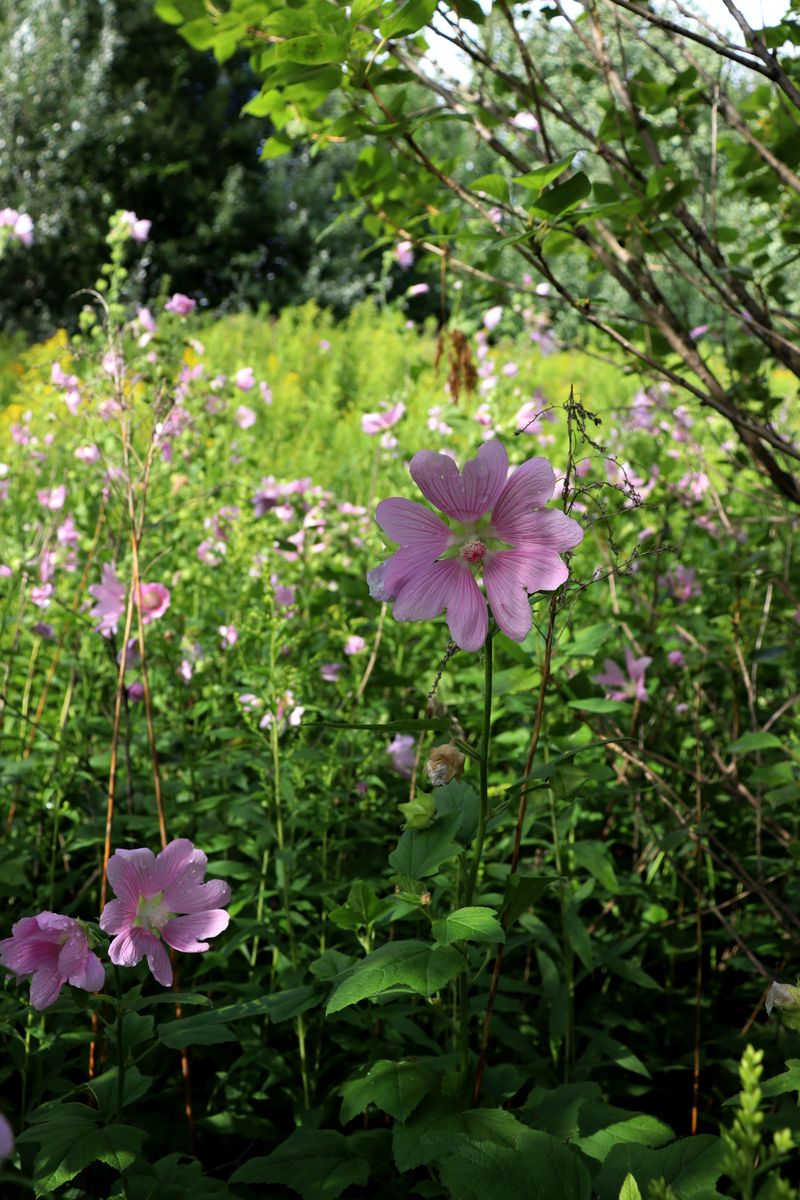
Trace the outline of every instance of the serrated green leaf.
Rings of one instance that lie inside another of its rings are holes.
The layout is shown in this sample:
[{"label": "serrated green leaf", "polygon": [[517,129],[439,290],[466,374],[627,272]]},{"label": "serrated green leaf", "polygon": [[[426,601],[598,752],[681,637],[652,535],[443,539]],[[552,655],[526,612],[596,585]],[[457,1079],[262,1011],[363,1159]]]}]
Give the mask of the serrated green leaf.
[{"label": "serrated green leaf", "polygon": [[341,1124],[346,1124],[371,1104],[400,1121],[405,1121],[421,1101],[431,1090],[436,1076],[430,1067],[414,1059],[397,1062],[381,1060],[373,1064],[362,1078],[349,1081],[341,1088],[343,1098],[340,1115]]},{"label": "serrated green leaf", "polygon": [[333,988],[325,1010],[329,1015],[364,1000],[380,995],[389,990],[401,988],[427,997],[440,990],[467,966],[463,958],[452,946],[434,946],[416,939],[387,943],[356,964],[350,973]]},{"label": "serrated green leaf", "polygon": [[347,40],[341,36],[325,33],[314,33],[288,39],[275,45],[275,58],[279,61],[286,61],[302,65],[318,65],[343,61],[347,55]]},{"label": "serrated green leaf", "polygon": [[632,1174],[628,1173],[619,1192],[619,1200],[642,1200],[641,1192]]},{"label": "serrated green leaf", "polygon": [[544,192],[528,210],[530,216],[539,219],[556,219],[578,206],[591,192],[591,182],[584,172],[578,171],[575,175]]},{"label": "serrated green leaf", "polygon": [[389,863],[395,871],[412,879],[422,879],[437,872],[441,864],[455,858],[461,851],[461,847],[452,839],[461,822],[460,814],[447,817],[442,817],[424,829],[407,829],[401,837],[396,848],[389,856]]},{"label": "serrated green leaf", "polygon": [[678,1141],[670,1146],[658,1149],[637,1145],[618,1145],[611,1150],[595,1180],[595,1190],[598,1200],[618,1200],[621,1187],[628,1173],[633,1175],[646,1196],[651,1180],[661,1179],[670,1184],[680,1200],[708,1200],[717,1195],[716,1183],[723,1171],[723,1154],[720,1138],[701,1134]]},{"label": "serrated green leaf", "polygon": [[305,1200],[335,1200],[349,1187],[366,1185],[369,1173],[367,1160],[357,1155],[350,1139],[335,1131],[300,1128],[268,1156],[249,1160],[236,1170],[230,1178],[230,1183],[259,1184],[281,1184],[294,1190]]},{"label": "serrated green leaf", "polygon": [[470,940],[488,944],[494,944],[505,941],[505,934],[495,912],[489,908],[477,906],[462,907],[443,919],[434,920],[432,928],[434,937],[441,945],[448,945],[463,940]]},{"label": "serrated green leaf", "polygon": [[557,881],[556,877],[542,877],[526,878],[514,875],[509,880],[505,899],[507,913],[506,922],[508,927],[521,915],[536,903],[548,888]]}]

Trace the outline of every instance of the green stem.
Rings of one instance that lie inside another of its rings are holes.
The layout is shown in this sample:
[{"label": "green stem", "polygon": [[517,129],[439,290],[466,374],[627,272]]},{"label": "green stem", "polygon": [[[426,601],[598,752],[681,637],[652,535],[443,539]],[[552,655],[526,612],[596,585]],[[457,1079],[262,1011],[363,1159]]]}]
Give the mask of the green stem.
[{"label": "green stem", "polygon": [[474,858],[467,882],[464,902],[465,906],[471,905],[477,880],[484,845],[489,809],[488,782],[489,778],[489,758],[492,705],[493,640],[493,630],[490,630],[484,649],[484,696],[480,767],[480,805],[478,823],[476,834]]}]

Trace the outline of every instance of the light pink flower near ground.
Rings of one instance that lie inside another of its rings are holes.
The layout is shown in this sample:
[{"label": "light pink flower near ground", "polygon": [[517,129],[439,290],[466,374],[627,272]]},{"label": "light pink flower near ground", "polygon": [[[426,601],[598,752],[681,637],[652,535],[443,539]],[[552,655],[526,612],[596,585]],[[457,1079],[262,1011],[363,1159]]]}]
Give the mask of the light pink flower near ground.
[{"label": "light pink flower near ground", "polygon": [[230,899],[230,886],[220,879],[203,883],[208,858],[187,839],[172,840],[156,857],[150,849],[117,850],[108,861],[107,878],[117,898],[107,903],[100,918],[100,928],[115,936],[109,948],[110,961],[119,966],[136,966],[144,956],[155,979],[165,987],[172,985],[173,972],[165,944],[180,952],[204,952],[210,948],[206,939],[225,931],[229,923],[229,914],[224,910]]},{"label": "light pink flower near ground", "polygon": [[296,705],[294,696],[291,690],[287,689],[283,695],[279,697],[275,714],[271,711],[266,712],[259,723],[259,729],[266,730],[276,721],[279,734],[283,733],[287,725],[296,728],[301,724],[305,710],[304,706]]},{"label": "light pink flower near ground", "polygon": [[508,457],[502,444],[495,439],[485,443],[461,473],[449,456],[420,450],[410,462],[410,473],[425,497],[452,521],[450,526],[421,504],[400,497],[381,501],[376,510],[377,523],[399,547],[391,557],[367,574],[372,598],[393,603],[396,620],[429,620],[446,611],[451,636],[463,650],[477,650],[484,644],[488,630],[487,606],[475,577],[480,571],[493,615],[504,634],[521,643],[531,628],[530,592],[555,590],[568,579],[568,568],[559,555],[578,546],[584,535],[578,523],[558,510],[544,508],[555,487],[555,472],[543,457],[527,460],[508,477]]},{"label": "light pink flower near ground", "polygon": [[221,637],[221,645],[224,650],[235,645],[238,640],[238,629],[233,625],[219,625],[218,630]]},{"label": "light pink flower near ground", "polygon": [[513,362],[508,362],[502,366],[502,372],[504,376],[511,378],[515,377],[519,371],[519,367],[517,363]]},{"label": "light pink flower near ground", "polygon": [[48,607],[52,596],[54,592],[54,586],[50,583],[43,583],[43,584],[32,586],[30,592],[30,597],[33,604],[40,608],[44,609]]},{"label": "light pink flower near ground", "polygon": [[90,611],[89,615],[100,620],[94,630],[106,638],[117,632],[118,623],[125,609],[127,596],[126,587],[117,576],[112,564],[103,563],[100,584],[89,585],[88,591],[98,602]]},{"label": "light pink flower near ground", "polygon": [[255,385],[255,379],[252,367],[244,367],[237,371],[233,379],[234,385],[242,391],[250,391]]},{"label": "light pink flower near ground", "polygon": [[366,646],[364,638],[359,635],[352,635],[345,641],[344,650],[345,655],[351,656],[363,652]]},{"label": "light pink flower near ground", "polygon": [[81,924],[73,918],[44,910],[36,916],[23,918],[12,926],[12,937],[0,941],[0,965],[13,972],[17,977],[32,976],[30,998],[33,1008],[40,1011],[52,1005],[57,999],[65,983],[94,993],[103,987],[105,976],[104,968],[95,954],[90,951],[86,934]]},{"label": "light pink flower near ground", "polygon": [[272,405],[273,401],[273,395],[269,384],[262,380],[259,384],[259,390],[264,404],[268,406]]},{"label": "light pink flower near ground", "polygon": [[148,625],[163,615],[170,606],[170,593],[166,586],[159,583],[152,582],[148,583],[142,582],[140,586],[141,593],[142,619],[144,625]]},{"label": "light pink flower near ground", "polygon": [[427,294],[430,290],[429,284],[422,282],[413,285],[408,288],[405,295],[410,298]]},{"label": "light pink flower near ground", "polygon": [[49,489],[39,489],[37,492],[37,499],[42,506],[51,511],[59,511],[63,506],[66,498],[67,490],[64,485],[58,485]]},{"label": "light pink flower near ground", "polygon": [[237,409],[234,416],[235,421],[243,430],[251,427],[256,423],[257,415],[254,410],[245,405],[240,405]]},{"label": "light pink flower near ground", "polygon": [[149,235],[152,224],[150,220],[142,218],[138,218],[135,212],[129,211],[125,211],[122,219],[128,229],[130,237],[135,241],[141,243],[146,241]]},{"label": "light pink flower near ground", "polygon": [[406,407],[402,400],[398,402],[384,412],[367,413],[362,415],[361,422],[362,432],[370,436],[375,435],[391,428],[398,423],[405,413]]},{"label": "light pink flower near ground", "polygon": [[196,301],[181,293],[174,293],[165,304],[165,310],[175,313],[180,316],[186,316],[192,313],[196,307]]},{"label": "light pink flower near ground", "polygon": [[416,745],[414,737],[408,734],[397,734],[387,748],[387,752],[391,760],[393,769],[404,778],[410,778],[413,771],[416,755]]},{"label": "light pink flower near ground", "polygon": [[0,1113],[0,1163],[7,1159],[12,1155],[14,1146],[14,1140],[13,1131],[7,1119]]},{"label": "light pink flower near ground", "polygon": [[648,696],[645,686],[645,673],[652,660],[649,656],[636,657],[630,649],[626,647],[625,656],[627,675],[618,664],[609,659],[604,659],[604,672],[591,678],[605,687],[608,700],[633,700],[646,701]]},{"label": "light pink flower near ground", "polygon": [[486,330],[494,330],[499,324],[502,318],[504,310],[502,306],[498,305],[490,308],[486,311],[483,317],[483,324]]},{"label": "light pink flower near ground", "polygon": [[320,665],[320,674],[323,681],[330,682],[337,682],[342,669],[342,664],[337,662]]},{"label": "light pink flower near ground", "polygon": [[668,653],[667,658],[670,665],[677,667],[683,667],[685,664],[685,656],[681,650],[673,650]]}]

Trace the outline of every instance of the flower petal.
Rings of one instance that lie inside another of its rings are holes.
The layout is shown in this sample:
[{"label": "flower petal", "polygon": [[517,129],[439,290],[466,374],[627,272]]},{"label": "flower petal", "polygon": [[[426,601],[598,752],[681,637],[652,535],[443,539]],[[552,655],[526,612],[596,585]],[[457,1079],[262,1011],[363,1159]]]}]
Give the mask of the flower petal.
[{"label": "flower petal", "polygon": [[137,903],[133,901],[116,899],[106,903],[99,920],[100,928],[105,932],[116,935],[130,929],[135,921],[137,912]]},{"label": "flower petal", "polygon": [[177,880],[186,877],[198,882],[203,878],[207,864],[207,858],[203,852],[196,849],[191,841],[185,838],[178,838],[169,843],[157,856],[152,876],[153,895],[166,890]]},{"label": "flower petal", "polygon": [[484,643],[488,627],[488,618],[485,602],[467,564],[460,557],[433,563],[419,570],[403,584],[395,599],[393,614],[396,620],[423,620],[435,618],[446,608],[448,625],[455,641],[464,650],[476,650]]},{"label": "flower petal", "polygon": [[449,456],[428,451],[418,451],[409,464],[411,475],[427,499],[448,516],[463,522],[475,521],[493,508],[505,485],[508,467],[506,450],[498,440],[492,439],[481,446],[475,459],[468,461],[460,474],[456,465]]},{"label": "flower petal", "polygon": [[77,925],[75,930],[68,936],[58,956],[58,968],[61,975],[66,979],[84,969],[88,951],[88,945],[85,932]]},{"label": "flower petal", "polygon": [[[491,532],[516,548],[533,545],[546,546],[560,553],[572,549],[582,541],[584,532],[578,522],[557,509],[526,509],[521,491],[515,500],[513,496],[511,502],[496,506],[492,519]],[[495,517],[499,510],[500,516],[500,525]]]},{"label": "flower petal", "polygon": [[514,544],[523,539],[532,510],[541,509],[552,496],[555,485],[555,474],[547,459],[539,457],[528,460],[516,469],[505,485],[492,510],[492,530],[501,538]]},{"label": "flower petal", "polygon": [[544,590],[554,590],[568,578],[568,569],[554,550],[539,546],[487,554],[484,566],[484,582],[492,611],[499,626],[508,637],[517,642],[523,641],[531,627],[531,615],[528,593]]},{"label": "flower petal", "polygon": [[200,913],[214,909],[220,909],[229,903],[231,894],[229,883],[221,880],[212,880],[204,884],[198,884],[190,880],[178,880],[165,890],[164,905],[171,912],[185,914]]},{"label": "flower petal", "polygon": [[171,987],[173,980],[173,970],[168,954],[162,942],[154,936],[147,950],[147,962],[153,976],[163,987]]},{"label": "flower petal", "polygon": [[35,972],[31,982],[30,1001],[33,1008],[40,1011],[50,1006],[57,1000],[65,980],[56,965],[49,967],[43,967]]},{"label": "flower petal", "polygon": [[137,904],[140,897],[156,894],[152,887],[152,879],[155,863],[155,857],[150,849],[138,848],[133,850],[119,849],[110,858],[107,865],[107,878],[115,893],[120,899]]},{"label": "flower petal", "polygon": [[212,937],[222,932],[229,925],[229,915],[224,909],[216,909],[177,917],[166,923],[161,931],[165,941],[175,949],[184,952],[199,952],[209,949],[208,942],[200,939]]},{"label": "flower petal", "polygon": [[441,519],[417,502],[402,498],[395,497],[381,501],[376,508],[376,520],[388,537],[401,546],[413,546],[430,553],[431,558],[435,559],[446,550],[450,539],[450,530]]},{"label": "flower petal", "polygon": [[89,952],[86,957],[85,963],[82,970],[78,973],[69,977],[68,981],[71,985],[90,992],[97,992],[103,989],[105,981],[105,968],[95,953]]}]

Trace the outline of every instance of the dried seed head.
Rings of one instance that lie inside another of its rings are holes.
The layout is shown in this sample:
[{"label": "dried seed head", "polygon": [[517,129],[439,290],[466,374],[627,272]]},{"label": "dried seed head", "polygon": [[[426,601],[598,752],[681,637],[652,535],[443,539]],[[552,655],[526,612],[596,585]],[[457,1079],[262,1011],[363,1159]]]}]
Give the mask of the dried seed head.
[{"label": "dried seed head", "polygon": [[426,766],[426,771],[431,784],[435,787],[444,786],[454,779],[459,780],[464,772],[465,756],[450,742],[449,744],[435,747],[430,753]]}]

